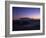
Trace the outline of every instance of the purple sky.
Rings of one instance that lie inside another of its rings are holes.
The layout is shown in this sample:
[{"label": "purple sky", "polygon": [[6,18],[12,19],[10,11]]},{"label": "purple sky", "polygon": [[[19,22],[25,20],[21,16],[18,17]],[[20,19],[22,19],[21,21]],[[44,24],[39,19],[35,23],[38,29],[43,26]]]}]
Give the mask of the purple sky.
[{"label": "purple sky", "polygon": [[40,19],[40,8],[33,8],[29,7],[31,8],[25,7],[14,7],[12,8],[13,12],[13,18],[14,20],[17,19],[25,17],[36,19]]}]

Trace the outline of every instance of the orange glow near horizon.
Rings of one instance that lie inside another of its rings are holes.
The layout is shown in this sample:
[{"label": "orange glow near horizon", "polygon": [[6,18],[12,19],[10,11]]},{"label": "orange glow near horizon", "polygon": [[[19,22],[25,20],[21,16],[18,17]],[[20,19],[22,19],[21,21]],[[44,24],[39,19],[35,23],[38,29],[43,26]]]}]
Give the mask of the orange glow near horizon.
[{"label": "orange glow near horizon", "polygon": [[40,16],[33,16],[29,18],[36,19],[40,19]]},{"label": "orange glow near horizon", "polygon": [[40,16],[16,16],[18,17],[14,17],[14,21],[15,19],[26,18],[36,19],[40,19]]}]

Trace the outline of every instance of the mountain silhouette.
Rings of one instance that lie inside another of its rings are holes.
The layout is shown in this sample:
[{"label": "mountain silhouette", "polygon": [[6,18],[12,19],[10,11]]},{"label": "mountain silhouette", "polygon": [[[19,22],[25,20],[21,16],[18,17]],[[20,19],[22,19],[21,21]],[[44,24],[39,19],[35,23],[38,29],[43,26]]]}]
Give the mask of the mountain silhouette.
[{"label": "mountain silhouette", "polygon": [[13,31],[24,30],[40,30],[40,19],[33,19],[25,17],[23,18],[18,19],[20,20],[13,20]]}]

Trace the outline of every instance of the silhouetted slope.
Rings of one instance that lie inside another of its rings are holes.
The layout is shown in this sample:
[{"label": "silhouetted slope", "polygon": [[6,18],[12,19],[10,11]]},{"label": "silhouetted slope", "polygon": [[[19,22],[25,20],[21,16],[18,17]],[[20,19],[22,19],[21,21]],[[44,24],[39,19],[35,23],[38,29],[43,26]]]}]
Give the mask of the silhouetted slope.
[{"label": "silhouetted slope", "polygon": [[24,30],[40,30],[40,19],[35,19],[25,18],[21,18],[18,20],[13,20],[13,31]]}]

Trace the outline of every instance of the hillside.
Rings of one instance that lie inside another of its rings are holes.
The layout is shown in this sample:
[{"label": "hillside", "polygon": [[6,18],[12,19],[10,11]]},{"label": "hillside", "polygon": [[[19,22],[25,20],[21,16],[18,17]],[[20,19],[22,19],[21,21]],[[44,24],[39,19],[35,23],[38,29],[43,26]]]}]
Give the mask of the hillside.
[{"label": "hillside", "polygon": [[24,30],[40,30],[40,19],[35,19],[25,18],[21,18],[18,20],[13,20],[13,31]]}]

